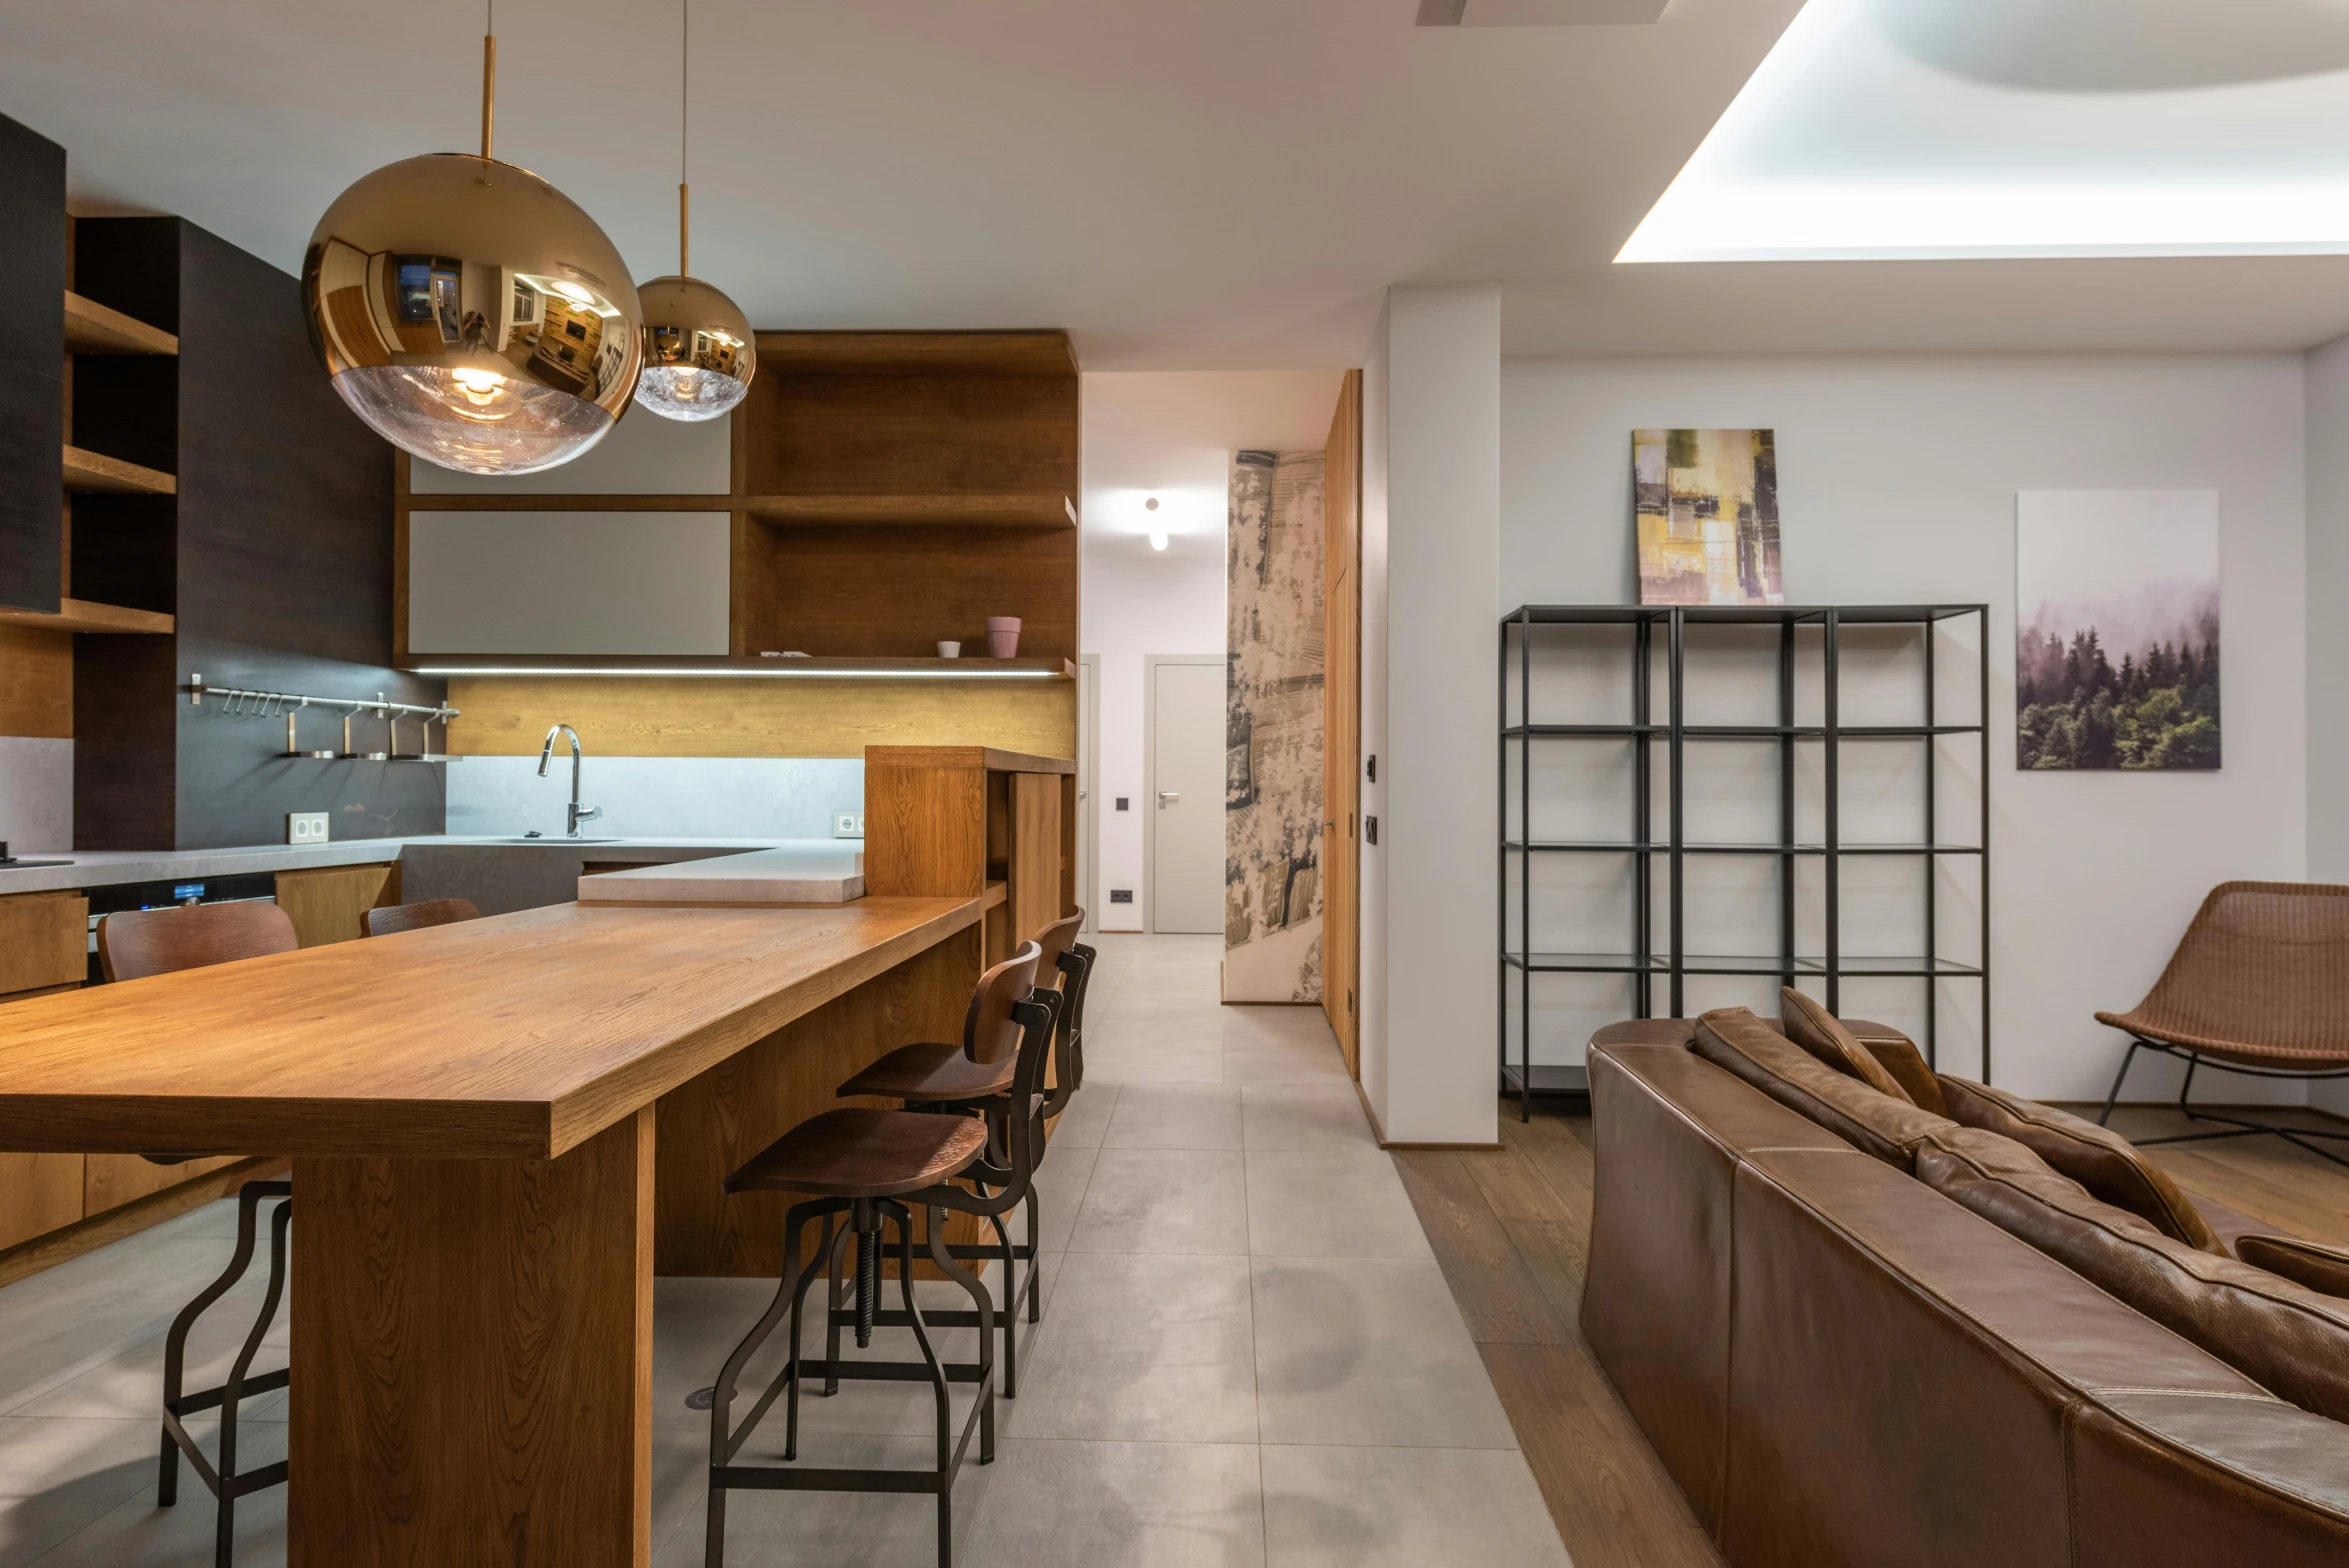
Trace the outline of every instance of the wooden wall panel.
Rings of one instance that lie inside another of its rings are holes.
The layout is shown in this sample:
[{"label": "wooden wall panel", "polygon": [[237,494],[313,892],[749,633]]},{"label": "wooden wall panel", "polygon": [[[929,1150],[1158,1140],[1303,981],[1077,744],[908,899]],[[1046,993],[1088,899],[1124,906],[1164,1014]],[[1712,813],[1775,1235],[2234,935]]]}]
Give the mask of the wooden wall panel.
[{"label": "wooden wall panel", "polygon": [[277,872],[276,893],[279,906],[292,919],[304,949],[363,938],[365,911],[400,903],[399,864],[388,863]]},{"label": "wooden wall panel", "polygon": [[1062,916],[1064,891],[1061,808],[1063,774],[1011,774],[1011,829],[1009,893],[1012,941],[1029,941]]},{"label": "wooden wall panel", "polygon": [[744,426],[753,438],[747,482],[751,494],[932,494],[1049,491],[1073,497],[1078,489],[1078,378],[1071,372],[1037,376],[930,374],[806,375],[789,362],[765,356],[745,404]]},{"label": "wooden wall panel", "polygon": [[72,635],[0,623],[0,737],[70,738],[73,733],[73,646]]},{"label": "wooden wall panel", "polygon": [[867,745],[981,745],[1053,756],[1074,755],[1075,684],[1064,681],[907,682],[664,678],[452,677],[449,700],[463,715],[451,725],[452,750],[462,755],[537,755],[550,717],[560,715],[579,729],[591,755],[669,757],[862,757]]},{"label": "wooden wall panel", "polygon": [[979,896],[985,889],[987,854],[986,772],[979,768],[890,767],[868,760],[865,781],[867,891],[872,896]]},{"label": "wooden wall panel", "polygon": [[1359,1077],[1358,993],[1360,982],[1359,810],[1362,767],[1360,752],[1360,606],[1361,372],[1347,372],[1325,450],[1325,637],[1323,1006],[1351,1071]]},{"label": "wooden wall panel", "polygon": [[0,896],[0,994],[80,983],[87,975],[88,900],[77,890]]}]

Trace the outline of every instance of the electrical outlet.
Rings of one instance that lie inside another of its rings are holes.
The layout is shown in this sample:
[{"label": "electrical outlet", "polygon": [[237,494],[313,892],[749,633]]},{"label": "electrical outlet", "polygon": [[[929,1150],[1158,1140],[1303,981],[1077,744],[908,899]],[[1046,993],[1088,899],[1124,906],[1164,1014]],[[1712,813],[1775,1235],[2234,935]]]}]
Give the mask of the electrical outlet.
[{"label": "electrical outlet", "polygon": [[1129,889],[1112,889],[1109,894],[1110,900],[1113,904],[1131,904],[1133,900],[1133,892]]},{"label": "electrical outlet", "polygon": [[329,812],[304,812],[286,814],[286,843],[291,844],[322,844],[329,841]]},{"label": "electrical outlet", "polygon": [[833,837],[860,839],[865,835],[865,820],[863,811],[838,811],[833,814]]}]

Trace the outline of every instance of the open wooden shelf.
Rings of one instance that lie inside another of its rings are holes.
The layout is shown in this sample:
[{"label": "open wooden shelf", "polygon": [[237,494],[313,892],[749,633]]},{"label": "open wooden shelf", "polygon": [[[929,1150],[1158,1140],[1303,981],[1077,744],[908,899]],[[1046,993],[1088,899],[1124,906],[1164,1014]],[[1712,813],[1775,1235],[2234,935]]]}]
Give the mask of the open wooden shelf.
[{"label": "open wooden shelf", "polygon": [[171,496],[177,493],[176,476],[137,464],[68,445],[63,448],[64,489],[70,493],[133,494]]},{"label": "open wooden shelf", "polygon": [[420,673],[525,676],[623,675],[735,678],[916,680],[947,681],[995,680],[1074,681],[1077,671],[1072,661],[1056,657],[1011,659],[914,657],[793,657],[661,655],[566,655],[434,654],[411,653],[401,667]]},{"label": "open wooden shelf", "polygon": [[1072,501],[1059,491],[1001,494],[959,494],[863,495],[839,494],[759,495],[742,498],[743,509],[764,521],[778,524],[965,525],[1073,529],[1077,521]]},{"label": "open wooden shelf", "polygon": [[64,324],[66,349],[70,353],[101,355],[177,355],[178,337],[68,290],[64,294]]},{"label": "open wooden shelf", "polygon": [[986,494],[834,494],[734,495],[719,493],[597,495],[416,492],[409,499],[411,511],[520,512],[719,512],[741,510],[772,524],[909,526],[928,525],[1073,529],[1077,522],[1072,499],[1057,490]]},{"label": "open wooden shelf", "polygon": [[173,615],[69,598],[64,598],[55,613],[0,608],[0,623],[64,632],[114,634],[168,634],[174,631],[175,619]]}]

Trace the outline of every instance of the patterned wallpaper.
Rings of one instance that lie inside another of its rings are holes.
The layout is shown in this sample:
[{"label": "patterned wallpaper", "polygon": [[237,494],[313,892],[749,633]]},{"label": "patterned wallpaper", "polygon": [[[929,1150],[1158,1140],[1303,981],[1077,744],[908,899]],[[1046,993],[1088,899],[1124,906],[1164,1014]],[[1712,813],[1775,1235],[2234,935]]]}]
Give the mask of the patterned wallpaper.
[{"label": "patterned wallpaper", "polygon": [[1226,954],[1223,987],[1225,1000],[1312,1003],[1321,997],[1322,892],[1320,878],[1324,740],[1324,459],[1321,450],[1290,452],[1240,451],[1231,465],[1228,594],[1226,865]]}]

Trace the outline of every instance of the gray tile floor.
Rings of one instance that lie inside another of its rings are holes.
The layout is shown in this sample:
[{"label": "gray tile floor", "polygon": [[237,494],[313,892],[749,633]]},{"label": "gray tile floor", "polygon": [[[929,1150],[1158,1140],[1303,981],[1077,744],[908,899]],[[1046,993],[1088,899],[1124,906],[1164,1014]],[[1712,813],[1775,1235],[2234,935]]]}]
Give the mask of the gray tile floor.
[{"label": "gray tile floor", "polygon": [[[957,1562],[989,1568],[1561,1568],[1568,1560],[1390,1160],[1376,1147],[1317,1010],[1218,1006],[1215,938],[1105,936],[1089,1005],[1088,1084],[1064,1120],[1042,1171],[1045,1321],[1027,1333],[1021,1395],[1001,1404],[999,1462],[966,1466],[956,1492]],[[211,1501],[190,1479],[175,1509],[153,1507],[161,1338],[172,1313],[224,1260],[234,1209],[220,1203],[0,1291],[0,1563],[148,1568],[210,1561]],[[756,1281],[660,1280],[656,1294],[654,1547],[661,1568],[702,1562],[707,1416],[687,1407],[772,1290]],[[754,1493],[730,1501],[727,1562],[813,1568],[925,1568],[935,1561],[932,1505],[921,1497]],[[848,1383],[838,1397],[804,1401],[802,1459],[810,1464],[926,1464],[930,1394],[907,1384]],[[283,1562],[283,1490],[241,1504],[239,1563]],[[216,1377],[258,1294],[251,1286],[214,1309],[217,1331],[196,1356]],[[283,1454],[285,1395],[255,1406],[245,1440],[258,1463]],[[779,1417],[753,1439],[745,1463],[780,1456]],[[871,1355],[911,1353],[883,1330]]]}]

